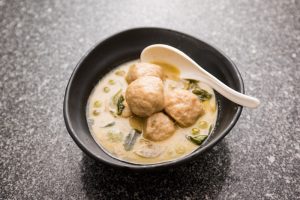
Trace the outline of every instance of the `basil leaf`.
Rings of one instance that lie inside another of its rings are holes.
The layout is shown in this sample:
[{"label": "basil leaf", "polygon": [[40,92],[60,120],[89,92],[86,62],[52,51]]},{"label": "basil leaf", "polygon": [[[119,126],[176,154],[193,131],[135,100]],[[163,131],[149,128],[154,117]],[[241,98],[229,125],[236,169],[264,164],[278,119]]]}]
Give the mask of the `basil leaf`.
[{"label": "basil leaf", "polygon": [[191,79],[185,79],[188,83],[187,84],[187,88],[185,89],[189,90],[197,88],[199,88],[198,84],[199,82],[199,81]]},{"label": "basil leaf", "polygon": [[198,135],[196,136],[186,136],[186,138],[192,142],[197,145],[201,145],[205,140],[208,136],[206,135]]},{"label": "basil leaf", "polygon": [[112,98],[112,103],[113,105],[117,105],[118,99],[120,98],[122,91],[122,89],[118,90],[118,91]]},{"label": "basil leaf", "polygon": [[125,107],[123,103],[125,99],[124,99],[123,95],[121,95],[118,100],[117,103],[117,114],[120,115],[121,115]]},{"label": "basil leaf", "polygon": [[212,95],[205,90],[198,88],[197,89],[193,89],[192,92],[193,93],[198,96],[199,99],[203,101],[211,99]]}]

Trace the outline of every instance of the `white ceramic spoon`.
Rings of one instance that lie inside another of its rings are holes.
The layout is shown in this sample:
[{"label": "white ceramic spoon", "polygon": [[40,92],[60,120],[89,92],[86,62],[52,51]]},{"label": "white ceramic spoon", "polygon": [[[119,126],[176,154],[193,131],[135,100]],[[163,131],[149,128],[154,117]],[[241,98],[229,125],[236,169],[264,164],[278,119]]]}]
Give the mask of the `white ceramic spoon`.
[{"label": "white ceramic spoon", "polygon": [[255,108],[259,106],[260,102],[257,98],[245,95],[234,90],[229,87],[220,81],[215,77],[206,71],[188,56],[181,51],[171,46],[166,45],[162,44],[155,44],[147,47],[143,50],[140,57],[142,62],[164,62],[178,67],[181,72],[181,78],[186,79],[200,80],[200,81],[205,83],[211,87],[225,97],[235,103],[246,107]]}]

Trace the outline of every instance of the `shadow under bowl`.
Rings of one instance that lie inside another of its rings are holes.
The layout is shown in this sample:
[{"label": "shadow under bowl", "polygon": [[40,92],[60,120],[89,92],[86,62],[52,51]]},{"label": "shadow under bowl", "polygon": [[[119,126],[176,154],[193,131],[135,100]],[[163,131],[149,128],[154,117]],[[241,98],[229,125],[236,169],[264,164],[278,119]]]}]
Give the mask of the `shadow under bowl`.
[{"label": "shadow under bowl", "polygon": [[184,163],[192,160],[208,149],[214,146],[225,136],[229,133],[237,121],[242,111],[242,107],[228,100],[216,93],[218,105],[218,117],[214,130],[204,144],[192,153],[182,158],[164,163],[143,165],[124,162],[114,158],[105,153],[98,145],[93,138],[89,130],[86,118],[86,107],[88,98],[92,90],[102,77],[119,65],[130,60],[138,59],[142,50],[147,46],[158,43],[172,46],[179,49],[184,52],[198,63],[203,68],[227,85],[237,91],[244,93],[244,85],[240,74],[234,63],[225,55],[214,47],[200,40],[186,34],[171,30],[159,28],[137,28],[124,31],[113,36],[99,43],[95,46],[80,60],[71,76],[65,93],[63,114],[67,129],[69,133],[78,146],[87,154],[96,160],[109,165],[116,167],[138,171],[161,169]]}]

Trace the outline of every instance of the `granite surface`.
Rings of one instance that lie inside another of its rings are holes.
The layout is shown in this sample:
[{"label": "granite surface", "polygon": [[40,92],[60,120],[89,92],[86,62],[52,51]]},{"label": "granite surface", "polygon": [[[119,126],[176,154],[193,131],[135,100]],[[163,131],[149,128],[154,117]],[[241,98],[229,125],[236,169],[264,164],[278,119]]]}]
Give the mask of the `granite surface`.
[{"label": "granite surface", "polygon": [[[46,0],[42,1],[0,0],[0,199],[290,199],[300,199],[300,11],[300,0],[258,1],[202,0],[137,1],[67,0]],[[239,121],[229,135],[220,143],[197,160],[184,166],[161,172],[142,174],[133,174],[116,170],[97,163],[85,155],[76,145],[68,134],[63,121],[62,108],[64,92],[70,74],[81,57],[96,42],[125,29],[143,26],[153,26],[169,28],[187,33],[204,40],[223,50],[237,64],[245,83],[246,93],[258,97],[263,103],[257,110],[244,109]]]}]

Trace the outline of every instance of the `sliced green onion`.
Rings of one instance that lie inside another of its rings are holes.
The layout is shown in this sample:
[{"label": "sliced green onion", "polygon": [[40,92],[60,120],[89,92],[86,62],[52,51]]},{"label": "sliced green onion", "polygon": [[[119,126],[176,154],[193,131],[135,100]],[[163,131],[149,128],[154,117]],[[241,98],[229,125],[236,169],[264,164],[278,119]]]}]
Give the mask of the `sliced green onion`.
[{"label": "sliced green onion", "polygon": [[111,85],[114,85],[115,83],[115,81],[111,79],[112,80],[110,80],[107,82]]},{"label": "sliced green onion", "polygon": [[101,107],[101,102],[98,100],[94,102],[94,107],[98,108]]},{"label": "sliced green onion", "polygon": [[124,76],[125,75],[125,71],[121,70],[118,70],[114,73],[119,76]]},{"label": "sliced green onion", "polygon": [[104,87],[103,89],[105,93],[108,93],[110,90],[110,88],[108,87]]},{"label": "sliced green onion", "polygon": [[201,131],[197,128],[192,128],[192,134],[194,135],[196,135]]}]

